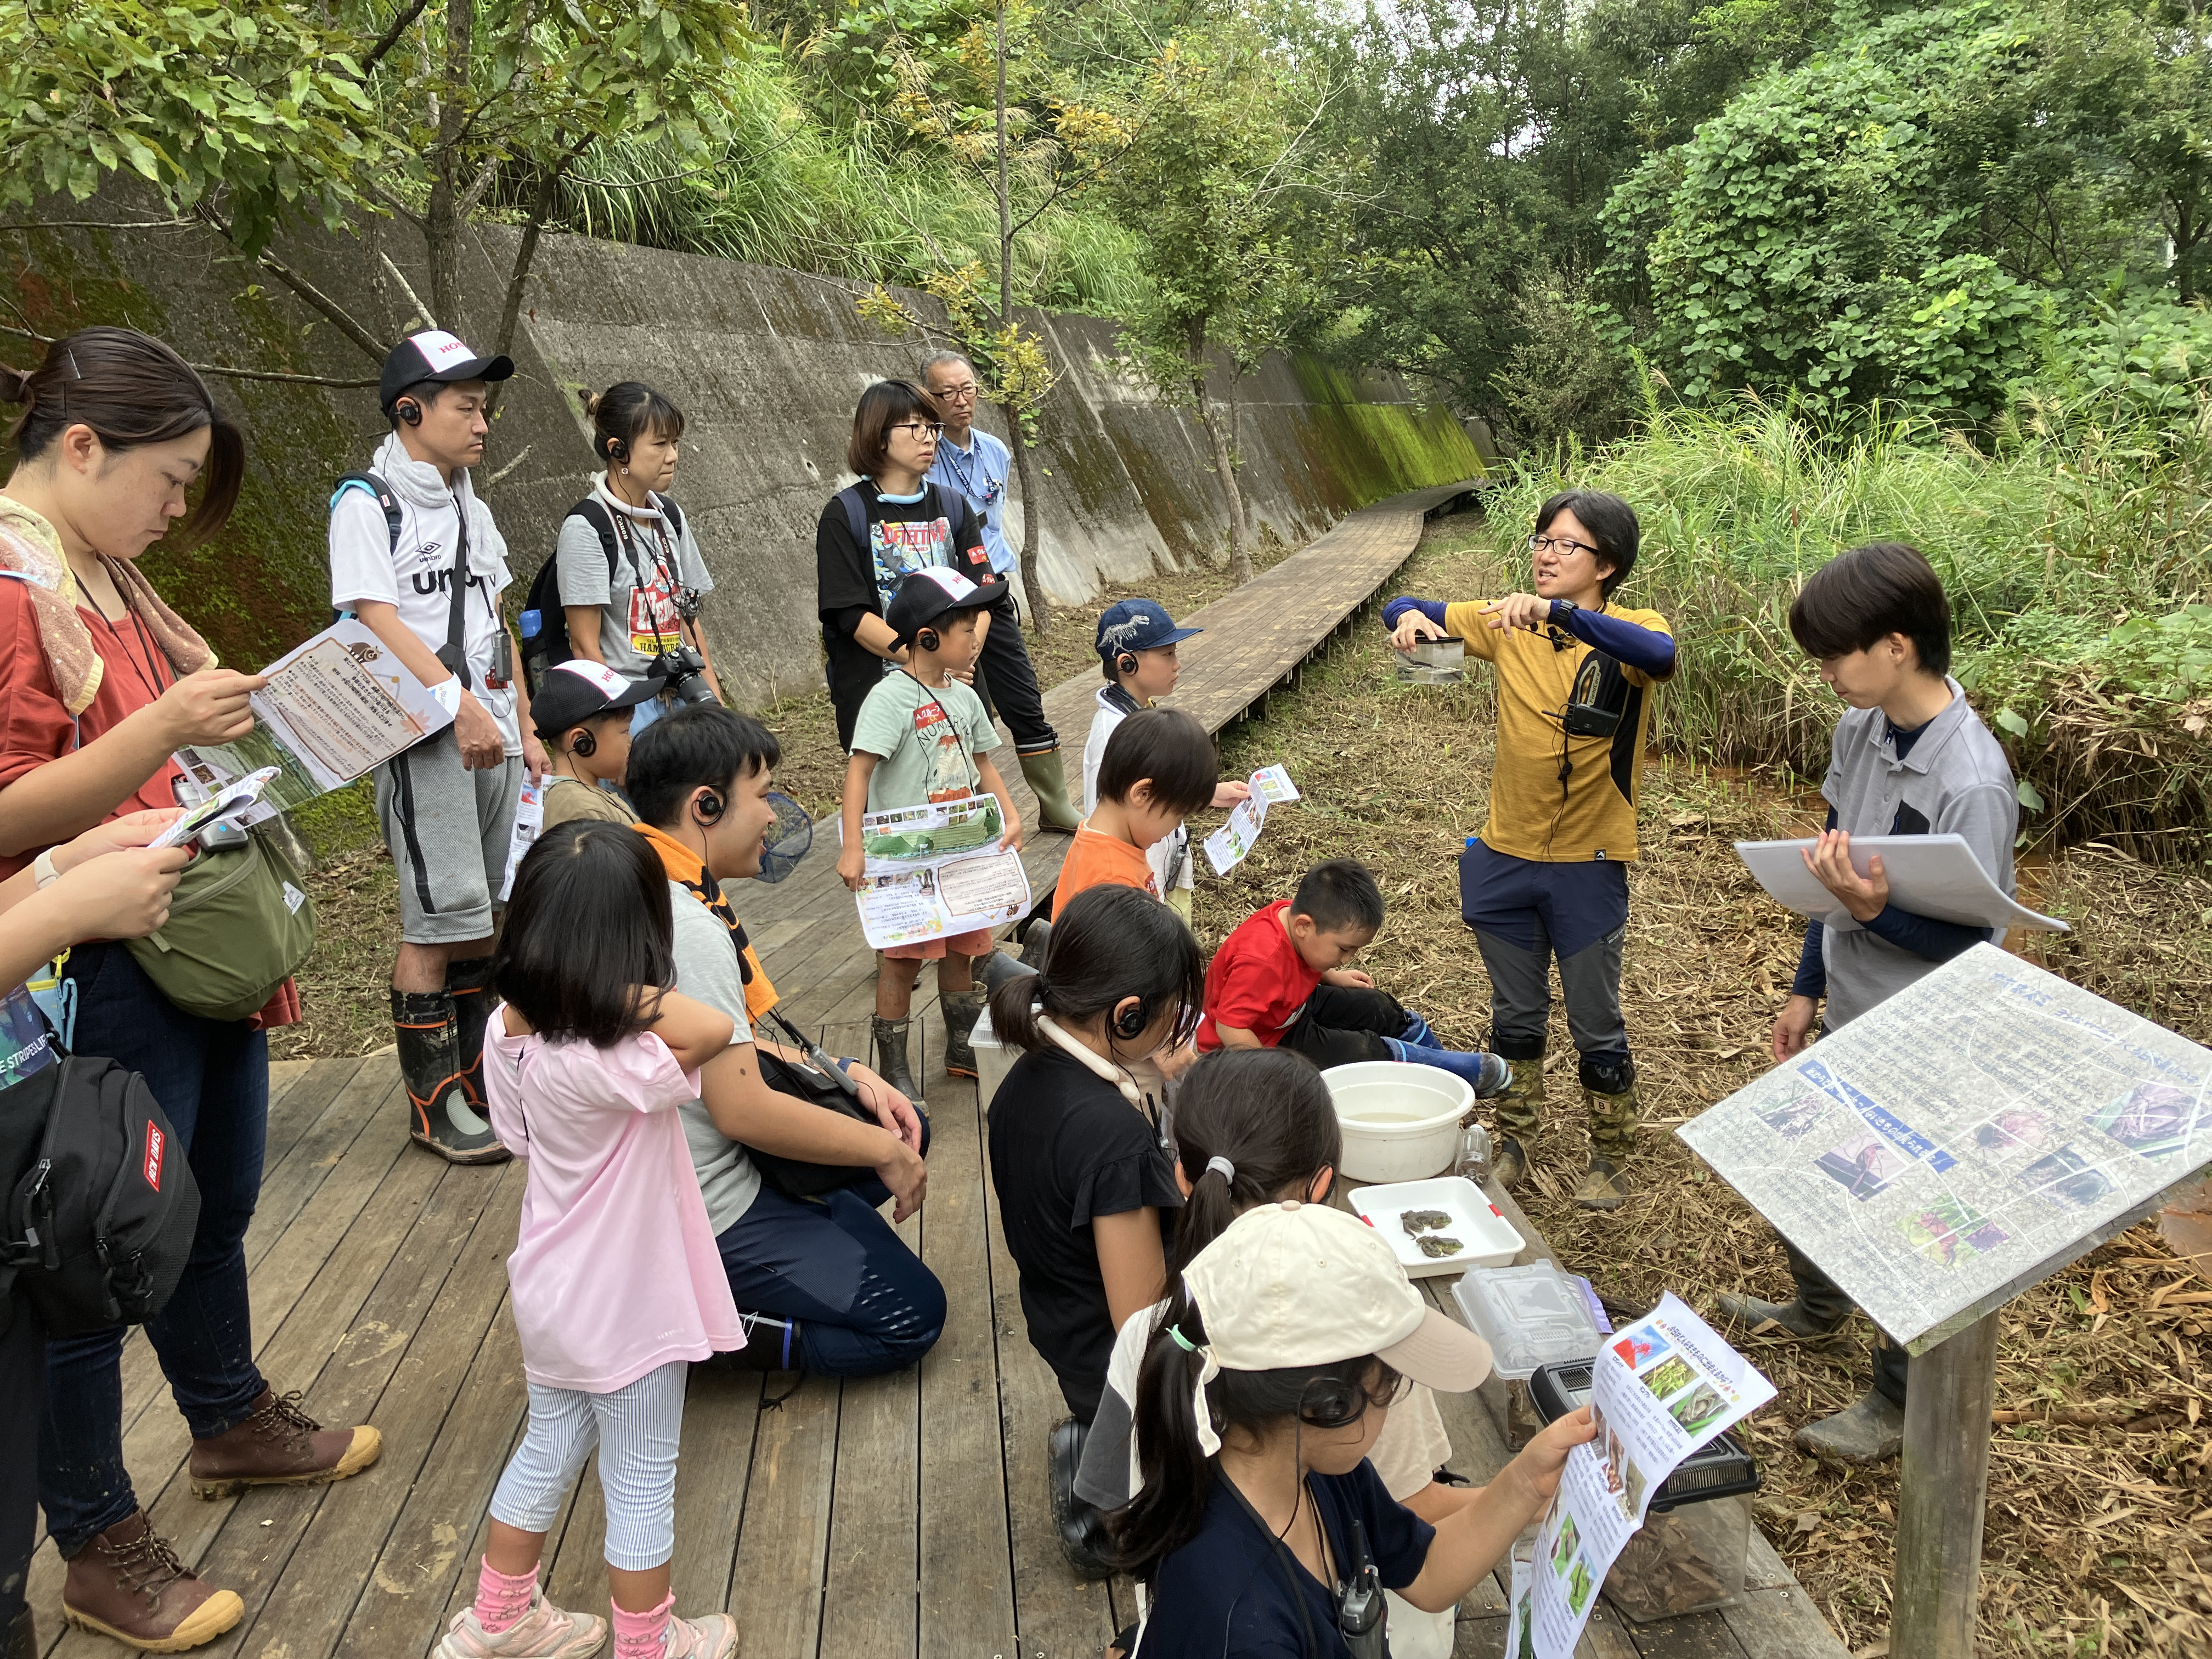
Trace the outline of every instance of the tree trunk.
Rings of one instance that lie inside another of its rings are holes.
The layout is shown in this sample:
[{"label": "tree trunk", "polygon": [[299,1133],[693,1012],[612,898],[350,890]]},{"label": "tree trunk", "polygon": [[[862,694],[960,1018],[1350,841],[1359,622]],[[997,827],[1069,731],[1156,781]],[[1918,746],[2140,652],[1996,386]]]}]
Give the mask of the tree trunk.
[{"label": "tree trunk", "polygon": [[1050,607],[1038,571],[1040,499],[1036,469],[1019,413],[1011,404],[1002,404],[999,405],[1008,424],[1008,446],[1022,494],[1024,525],[1018,565],[1030,609],[1031,626],[1041,638],[1046,634],[1050,622]]},{"label": "tree trunk", "polygon": [[1236,477],[1232,453],[1220,419],[1212,410],[1206,393],[1203,361],[1204,336],[1199,331],[1188,353],[1194,366],[1192,387],[1197,419],[1208,439],[1217,474],[1221,484],[1231,521],[1231,562],[1232,578],[1240,585],[1250,580],[1253,574],[1251,555],[1246,534],[1241,491]]},{"label": "tree trunk", "polygon": [[462,325],[459,307],[462,214],[460,198],[463,187],[459,146],[466,119],[471,56],[474,0],[447,0],[445,47],[445,84],[439,100],[437,143],[432,156],[433,179],[425,225],[430,275],[430,303],[439,326],[458,334]]},{"label": "tree trunk", "polygon": [[[510,353],[521,309],[527,279],[544,223],[556,206],[564,161],[541,168],[529,214],[517,250],[505,298],[499,328],[489,355],[505,356]],[[487,419],[495,412],[507,382],[495,382],[489,389],[486,408]]]}]

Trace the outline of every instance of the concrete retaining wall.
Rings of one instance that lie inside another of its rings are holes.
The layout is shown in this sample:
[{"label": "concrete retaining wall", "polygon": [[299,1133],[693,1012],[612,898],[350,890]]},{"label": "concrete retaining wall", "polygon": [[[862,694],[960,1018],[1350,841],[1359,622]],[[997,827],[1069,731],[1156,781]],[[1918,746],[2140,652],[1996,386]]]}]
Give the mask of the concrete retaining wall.
[{"label": "concrete retaining wall", "polygon": [[[851,478],[843,459],[854,402],[871,380],[910,372],[922,343],[887,337],[857,315],[850,285],[830,278],[557,235],[541,242],[514,353],[518,367],[479,476],[525,585],[550,549],[560,517],[588,485],[592,459],[574,388],[640,378],[669,392],[690,419],[676,493],[693,520],[718,584],[704,617],[732,695],[753,706],[821,684],[811,544],[824,499]],[[1225,559],[1227,515],[1196,423],[1145,392],[1116,368],[1115,326],[1085,315],[1036,313],[1062,381],[1042,420],[1042,580],[1051,598],[1069,602],[1158,569]],[[234,525],[208,549],[149,557],[149,573],[234,662],[263,662],[327,618],[322,537],[330,479],[366,462],[382,431],[373,392],[221,379],[217,394],[244,417],[252,459],[248,490]],[[127,323],[161,336],[194,362],[357,379],[374,368],[330,326],[284,291],[199,230],[64,230],[9,236],[0,246],[20,315],[50,337],[91,321]],[[1352,375],[1276,353],[1246,377],[1217,368],[1211,390],[1232,419],[1251,523],[1300,543],[1352,508],[1399,490],[1479,475],[1482,465],[1465,431],[1443,407],[1417,402],[1394,375]],[[422,248],[408,228],[380,222],[354,236],[288,240],[283,253],[380,337],[397,337],[413,308],[381,264],[388,255],[422,291]],[[466,257],[470,306],[459,331],[481,346],[493,336],[515,234],[495,226],[483,230]],[[144,216],[132,204],[105,198],[51,215],[75,220]],[[33,361],[35,344],[0,337],[7,362]],[[935,301],[904,294],[918,313],[942,317]]]}]

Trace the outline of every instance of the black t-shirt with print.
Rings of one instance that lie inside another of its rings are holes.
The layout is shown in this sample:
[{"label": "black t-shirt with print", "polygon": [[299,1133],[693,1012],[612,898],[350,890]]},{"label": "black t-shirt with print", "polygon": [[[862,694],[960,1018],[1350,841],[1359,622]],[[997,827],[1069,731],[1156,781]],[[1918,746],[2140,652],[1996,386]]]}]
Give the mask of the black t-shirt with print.
[{"label": "black t-shirt with print", "polygon": [[1094,1218],[1153,1206],[1158,1212],[1164,1251],[1182,1201],[1158,1127],[1114,1086],[1064,1052],[1055,1048],[1024,1054],[1010,1069],[988,1111],[988,1151],[1007,1249],[1018,1265],[1020,1295],[1030,1343],[1054,1370],[1070,1409],[1086,1424],[1097,1410],[1115,1333],[1091,1224]]},{"label": "black t-shirt with print", "polygon": [[817,605],[829,657],[830,690],[837,717],[841,747],[850,749],[852,728],[860,707],[883,673],[885,661],[858,642],[854,633],[863,615],[882,616],[903,576],[922,568],[941,566],[955,568],[979,584],[994,579],[980,525],[961,495],[927,483],[919,502],[885,502],[872,480],[856,485],[866,506],[869,546],[854,544],[845,502],[835,496],[826,504],[817,527]]}]

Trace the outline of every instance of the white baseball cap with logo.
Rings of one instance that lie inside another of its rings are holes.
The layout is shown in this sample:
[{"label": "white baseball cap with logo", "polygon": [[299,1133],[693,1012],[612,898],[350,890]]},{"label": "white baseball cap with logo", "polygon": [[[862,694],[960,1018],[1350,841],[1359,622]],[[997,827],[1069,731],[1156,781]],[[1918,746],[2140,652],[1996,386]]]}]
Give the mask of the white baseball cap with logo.
[{"label": "white baseball cap with logo", "polygon": [[512,360],[505,356],[479,356],[464,342],[447,331],[433,329],[419,332],[400,342],[387,356],[380,378],[380,405],[388,416],[406,389],[429,381],[446,383],[479,380],[488,381],[503,380],[514,374]]},{"label": "white baseball cap with logo", "polygon": [[1481,1338],[1429,1305],[1408,1280],[1390,1245],[1360,1218],[1326,1206],[1291,1201],[1256,1206],[1237,1218],[1184,1271],[1182,1283],[1199,1310],[1207,1340],[1193,1349],[1203,1358],[1195,1413],[1200,1443],[1210,1456],[1221,1446],[1203,1398],[1205,1386],[1223,1370],[1258,1371],[1320,1366],[1371,1354],[1405,1376],[1439,1392],[1461,1393],[1475,1389],[1491,1371],[1492,1351]]}]

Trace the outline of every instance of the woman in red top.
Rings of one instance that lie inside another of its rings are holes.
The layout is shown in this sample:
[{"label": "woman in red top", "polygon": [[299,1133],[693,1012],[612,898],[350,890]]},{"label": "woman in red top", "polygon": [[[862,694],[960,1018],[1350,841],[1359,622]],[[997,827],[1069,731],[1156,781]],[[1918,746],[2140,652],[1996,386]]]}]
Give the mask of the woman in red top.
[{"label": "woman in red top", "polygon": [[[155,595],[132,562],[189,511],[179,542],[204,540],[228,520],[243,477],[243,444],[196,373],[165,345],[130,330],[95,326],[53,343],[36,370],[0,369],[0,399],[28,405],[5,436],[17,459],[0,496],[0,877],[118,814],[173,806],[172,750],[244,736],[260,678],[219,668],[204,641]],[[180,1012],[155,987],[122,944],[94,943],[71,951],[63,994],[76,1007],[70,1047],[142,1072],[170,1119],[201,1191],[194,1249],[176,1292],[146,1331],[194,1437],[190,1465],[196,1489],[216,1496],[253,1482],[335,1480],[372,1462],[379,1447],[374,1430],[323,1431],[268,1387],[253,1362],[243,1241],[258,1196],[265,1139],[268,1075],[265,1018],[215,1022]],[[39,1498],[68,1571],[62,1599],[71,1620],[140,1648],[197,1646],[237,1623],[240,1597],[198,1581],[151,1530],[123,1462],[119,1361],[124,1329],[52,1340],[39,1449]],[[276,1001],[297,1007],[288,984]]]}]

